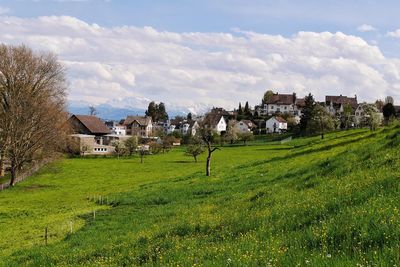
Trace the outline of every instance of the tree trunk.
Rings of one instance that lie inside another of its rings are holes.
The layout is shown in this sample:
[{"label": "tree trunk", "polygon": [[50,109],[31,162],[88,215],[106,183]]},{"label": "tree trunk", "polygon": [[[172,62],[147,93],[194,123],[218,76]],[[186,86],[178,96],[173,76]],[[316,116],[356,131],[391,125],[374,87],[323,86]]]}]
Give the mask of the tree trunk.
[{"label": "tree trunk", "polygon": [[197,156],[194,156],[195,163],[197,163]]},{"label": "tree trunk", "polygon": [[143,163],[143,160],[144,156],[145,155],[141,154],[141,163]]},{"label": "tree trunk", "polygon": [[5,176],[5,172],[4,163],[5,157],[3,152],[1,152],[0,155],[0,177],[4,177]]},{"label": "tree trunk", "polygon": [[211,174],[211,153],[210,151],[207,158],[206,169],[206,176],[210,176]]},{"label": "tree trunk", "polygon": [[321,139],[324,139],[324,133],[321,133]]},{"label": "tree trunk", "polygon": [[17,168],[13,162],[12,161],[11,172],[10,186],[14,186],[17,175]]}]

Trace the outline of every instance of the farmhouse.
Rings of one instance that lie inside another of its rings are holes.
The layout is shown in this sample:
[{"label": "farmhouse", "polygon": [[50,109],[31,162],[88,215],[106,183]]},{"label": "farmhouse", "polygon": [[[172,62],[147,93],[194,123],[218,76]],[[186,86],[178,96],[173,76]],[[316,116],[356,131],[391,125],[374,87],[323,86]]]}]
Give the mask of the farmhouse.
[{"label": "farmhouse", "polygon": [[86,155],[106,155],[114,153],[115,150],[113,146],[110,146],[97,143],[95,135],[79,134],[73,134],[69,136],[77,145],[79,150],[81,154]]},{"label": "farmhouse", "polygon": [[287,130],[287,121],[282,118],[283,117],[275,116],[277,117],[273,117],[266,121],[266,132],[269,133],[281,133]]},{"label": "farmhouse", "polygon": [[339,115],[344,112],[344,108],[347,104],[348,105],[353,109],[353,111],[357,109],[358,105],[357,100],[357,95],[353,98],[345,96],[340,95],[338,96],[326,96],[325,98],[325,102],[326,108],[329,113],[334,116]]},{"label": "farmhouse", "polygon": [[108,134],[110,134],[110,130],[107,127],[100,119],[95,116],[87,115],[72,115],[68,121],[70,124],[75,134],[91,135],[95,137],[94,138],[97,144],[102,145],[103,145],[103,137]]}]

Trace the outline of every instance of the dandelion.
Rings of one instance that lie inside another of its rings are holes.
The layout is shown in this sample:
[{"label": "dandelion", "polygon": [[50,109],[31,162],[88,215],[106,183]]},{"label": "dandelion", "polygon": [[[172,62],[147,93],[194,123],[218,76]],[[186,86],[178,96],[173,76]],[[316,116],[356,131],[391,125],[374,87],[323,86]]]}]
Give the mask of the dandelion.
[{"label": "dandelion", "polygon": [[327,254],[327,258],[331,258],[331,254]]}]

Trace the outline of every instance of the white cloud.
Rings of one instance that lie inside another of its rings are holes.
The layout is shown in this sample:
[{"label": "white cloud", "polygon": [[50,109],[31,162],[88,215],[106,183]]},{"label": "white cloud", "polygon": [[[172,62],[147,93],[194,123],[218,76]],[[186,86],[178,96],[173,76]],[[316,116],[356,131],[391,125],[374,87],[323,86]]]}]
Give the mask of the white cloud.
[{"label": "white cloud", "polygon": [[391,32],[387,32],[386,36],[396,38],[400,38],[400,29],[398,29],[396,30]]},{"label": "white cloud", "polygon": [[3,15],[9,13],[11,11],[10,8],[0,6],[0,15]]},{"label": "white cloud", "polygon": [[360,100],[372,101],[390,94],[400,100],[400,59],[385,57],[377,46],[369,44],[361,38],[341,33],[320,32],[300,32],[290,37],[263,34],[235,29],[232,33],[179,33],[160,31],[150,27],[138,27],[128,26],[109,28],[87,23],[72,17],[62,16],[52,16],[27,19],[12,17],[0,17],[0,42],[11,44],[19,44],[24,43],[38,50],[50,50],[57,53],[67,68],[70,85],[69,100],[74,101],[89,101],[96,104],[107,103],[120,106],[141,105],[150,99],[165,102],[172,106],[183,106],[201,109],[205,106],[223,106],[227,108],[234,108],[239,101],[249,100],[252,105],[257,105],[266,89],[289,93],[296,91],[300,97],[310,92],[322,100],[325,94],[357,95]]},{"label": "white cloud", "polygon": [[376,31],[376,27],[375,29],[372,25],[365,24],[363,24],[357,27],[357,29],[358,31],[363,32],[367,32]]}]

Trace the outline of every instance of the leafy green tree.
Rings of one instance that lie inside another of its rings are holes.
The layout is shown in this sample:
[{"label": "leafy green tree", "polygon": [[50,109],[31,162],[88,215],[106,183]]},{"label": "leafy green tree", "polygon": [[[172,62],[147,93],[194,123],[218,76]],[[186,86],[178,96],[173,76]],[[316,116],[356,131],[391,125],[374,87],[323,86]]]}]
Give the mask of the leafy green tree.
[{"label": "leafy green tree", "polygon": [[155,121],[158,119],[158,105],[153,101],[151,101],[148,106],[148,108],[145,113],[146,116],[150,116],[154,122]]},{"label": "leafy green tree", "polygon": [[311,120],[313,116],[314,108],[316,104],[314,98],[311,93],[309,95],[305,97],[305,105],[302,111],[302,113],[300,121],[300,130],[302,133],[303,134],[307,133],[308,125],[308,124]]},{"label": "leafy green tree", "polygon": [[353,108],[348,104],[345,104],[343,108],[343,113],[341,117],[342,124],[342,128],[345,128],[346,130],[353,126],[354,122],[353,112]]},{"label": "leafy green tree", "polygon": [[382,109],[386,124],[388,121],[396,116],[396,110],[393,104],[389,102],[388,103],[384,105]]},{"label": "leafy green tree", "polygon": [[123,142],[118,141],[114,141],[112,144],[113,148],[114,146],[114,152],[116,156],[117,154],[117,158],[118,158],[123,155],[125,154],[126,150]]},{"label": "leafy green tree", "polygon": [[124,144],[129,156],[132,156],[135,152],[138,146],[138,140],[136,136],[133,136],[125,140]]},{"label": "leafy green tree", "polygon": [[249,118],[252,116],[251,109],[250,109],[248,101],[247,100],[244,108],[244,111],[243,112],[246,117]]},{"label": "leafy green tree", "polygon": [[165,105],[162,101],[158,106],[158,109],[157,114],[158,114],[157,121],[164,121],[168,120],[168,115],[166,111]]},{"label": "leafy green tree", "polygon": [[363,107],[365,115],[364,118],[364,125],[368,126],[372,132],[373,131],[377,129],[376,128],[381,124],[381,117],[377,108],[374,104],[365,104]]},{"label": "leafy green tree", "polygon": [[316,133],[321,134],[321,139],[324,139],[324,135],[326,131],[333,130],[335,125],[331,115],[326,109],[326,108],[317,103],[314,107],[311,119],[308,123],[307,126],[308,127],[307,131],[310,133]]},{"label": "leafy green tree", "polygon": [[227,130],[224,136],[223,137],[224,141],[229,142],[232,144],[237,140],[238,140],[238,133],[236,127],[235,128],[236,121],[232,120],[231,119],[228,123]]},{"label": "leafy green tree", "polygon": [[243,133],[239,134],[239,140],[241,140],[244,144],[245,145],[246,145],[248,141],[254,140],[254,136],[252,132],[245,132],[247,133]]},{"label": "leafy green tree", "polygon": [[200,140],[196,138],[192,138],[192,139],[189,145],[187,146],[185,154],[193,157],[195,162],[197,163],[197,157],[204,152],[204,146],[201,140]]},{"label": "leafy green tree", "polygon": [[274,96],[274,92],[271,90],[267,90],[264,94],[262,101],[262,105],[263,107],[265,103],[266,104],[269,99],[273,94]]}]

